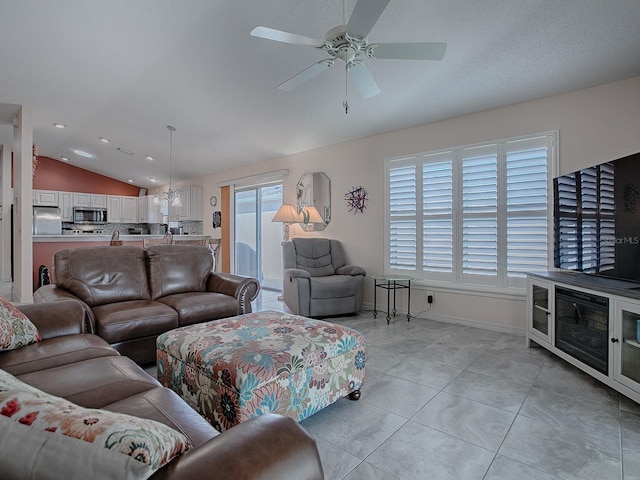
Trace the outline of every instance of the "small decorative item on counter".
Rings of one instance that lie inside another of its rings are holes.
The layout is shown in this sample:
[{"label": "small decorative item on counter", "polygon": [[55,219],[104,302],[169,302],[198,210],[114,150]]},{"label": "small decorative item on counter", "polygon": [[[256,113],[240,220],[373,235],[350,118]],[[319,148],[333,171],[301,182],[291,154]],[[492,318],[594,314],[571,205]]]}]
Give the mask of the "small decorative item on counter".
[{"label": "small decorative item on counter", "polygon": [[122,246],[123,244],[124,243],[120,240],[119,239],[119,231],[117,230],[115,230],[112,235],[110,243],[111,246]]}]

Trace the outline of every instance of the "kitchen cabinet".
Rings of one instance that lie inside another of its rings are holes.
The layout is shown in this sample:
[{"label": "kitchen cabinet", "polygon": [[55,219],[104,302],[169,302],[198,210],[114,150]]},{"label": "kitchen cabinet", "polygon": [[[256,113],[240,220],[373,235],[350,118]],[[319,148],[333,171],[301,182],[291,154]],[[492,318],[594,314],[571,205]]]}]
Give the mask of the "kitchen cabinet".
[{"label": "kitchen cabinet", "polygon": [[107,195],[107,219],[108,223],[137,223],[138,221],[137,197]]},{"label": "kitchen cabinet", "polygon": [[153,200],[154,200],[154,196],[146,196],[138,197],[138,223],[162,223],[162,217],[160,209],[160,204],[155,204]]},{"label": "kitchen cabinet", "polygon": [[123,196],[122,199],[122,223],[138,223],[137,197]]},{"label": "kitchen cabinet", "polygon": [[73,207],[88,207],[103,208],[107,208],[107,195],[101,194],[83,193],[77,192],[73,192]]},{"label": "kitchen cabinet", "polygon": [[64,192],[60,191],[58,196],[59,198],[59,206],[61,210],[61,220],[64,222],[73,222],[73,192]]},{"label": "kitchen cabinet", "polygon": [[55,191],[47,190],[33,190],[33,198],[32,196],[34,206],[48,206],[59,207],[59,192]]},{"label": "kitchen cabinet", "polygon": [[202,187],[193,187],[184,187],[177,190],[180,196],[182,206],[176,207],[169,204],[169,221],[203,221],[203,191]]}]

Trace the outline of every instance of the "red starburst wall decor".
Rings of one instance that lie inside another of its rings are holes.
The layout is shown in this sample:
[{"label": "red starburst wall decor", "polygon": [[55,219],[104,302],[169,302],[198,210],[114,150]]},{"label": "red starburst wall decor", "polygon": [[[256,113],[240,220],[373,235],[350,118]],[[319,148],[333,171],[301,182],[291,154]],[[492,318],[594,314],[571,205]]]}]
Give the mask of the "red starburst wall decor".
[{"label": "red starburst wall decor", "polygon": [[368,201],[367,192],[365,188],[361,186],[352,187],[345,195],[345,199],[350,212],[354,212],[354,215],[359,212],[362,213],[366,207],[366,202]]}]

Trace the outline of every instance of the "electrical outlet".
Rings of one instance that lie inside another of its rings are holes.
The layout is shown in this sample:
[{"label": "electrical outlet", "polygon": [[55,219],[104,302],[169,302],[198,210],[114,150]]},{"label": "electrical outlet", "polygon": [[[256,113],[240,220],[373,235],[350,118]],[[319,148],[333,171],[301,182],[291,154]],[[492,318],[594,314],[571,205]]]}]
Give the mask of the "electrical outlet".
[{"label": "electrical outlet", "polygon": [[435,297],[435,293],[432,291],[427,291],[425,292],[426,298],[426,300],[428,304],[432,304],[434,301]]}]

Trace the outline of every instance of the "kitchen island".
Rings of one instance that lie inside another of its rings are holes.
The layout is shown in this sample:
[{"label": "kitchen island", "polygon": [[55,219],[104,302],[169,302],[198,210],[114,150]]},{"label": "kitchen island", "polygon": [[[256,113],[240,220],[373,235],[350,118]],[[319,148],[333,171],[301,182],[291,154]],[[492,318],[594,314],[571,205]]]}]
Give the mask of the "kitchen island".
[{"label": "kitchen island", "polygon": [[[71,235],[33,235],[33,281],[34,291],[38,286],[39,280],[38,275],[39,267],[43,265],[47,266],[53,281],[52,263],[53,255],[57,252],[63,250],[81,247],[98,246],[109,246],[111,239],[111,235],[89,234],[75,234]],[[162,239],[165,235],[147,235],[135,234],[133,235],[120,235],[119,238],[125,245],[143,247],[143,239]],[[189,240],[201,240],[210,238],[210,235],[188,235],[173,235],[173,239],[174,243]]]}]

